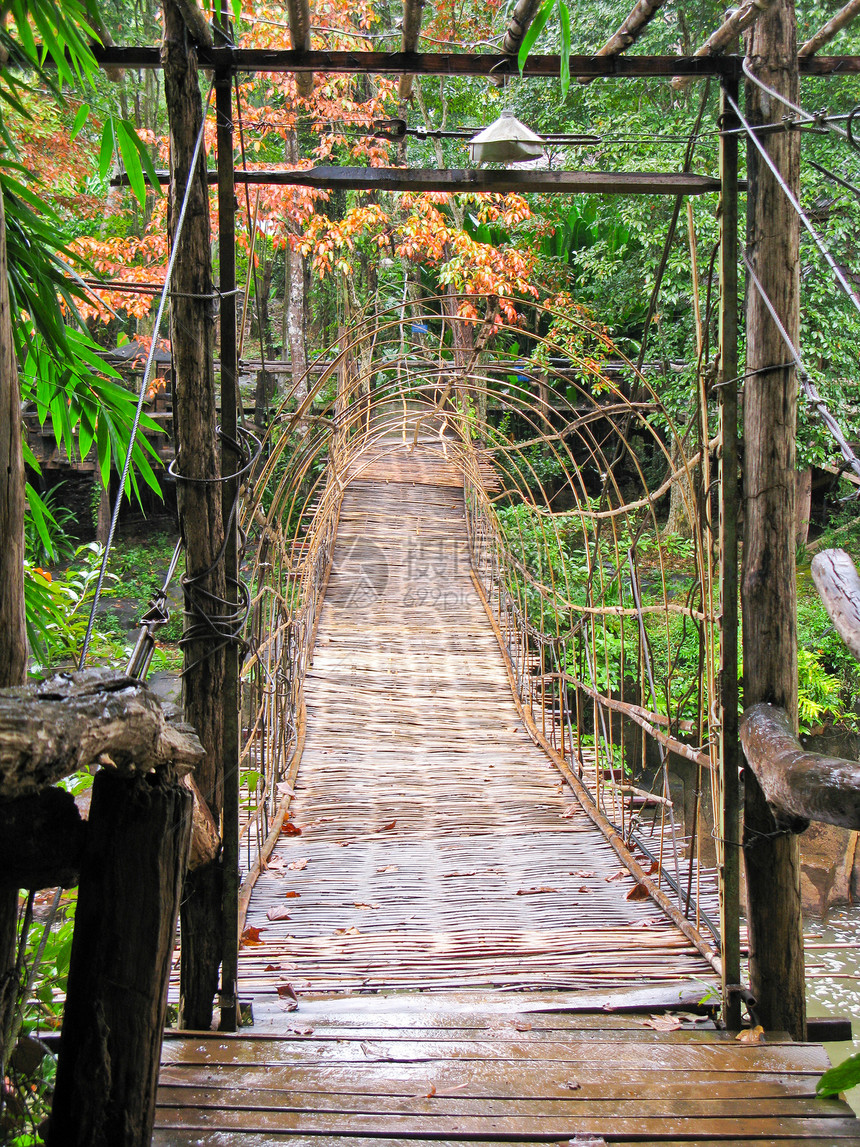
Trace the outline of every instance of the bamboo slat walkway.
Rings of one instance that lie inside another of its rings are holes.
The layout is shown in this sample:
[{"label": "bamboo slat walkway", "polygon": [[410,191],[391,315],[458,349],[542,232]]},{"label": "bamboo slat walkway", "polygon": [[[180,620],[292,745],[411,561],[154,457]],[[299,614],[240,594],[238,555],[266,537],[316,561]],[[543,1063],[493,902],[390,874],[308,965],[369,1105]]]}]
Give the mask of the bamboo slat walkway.
[{"label": "bamboo slat walkway", "polygon": [[[460,479],[438,448],[423,447],[410,455],[395,450],[361,471],[345,494],[333,564],[306,690],[306,739],[287,829],[255,890],[247,921],[261,942],[242,948],[241,994],[254,1000],[255,1026],[251,1035],[178,1037],[165,1043],[156,1144],[291,1144],[496,1143],[857,1142],[860,1135],[845,1103],[814,1099],[814,1082],[829,1061],[821,1049],[772,1037],[766,1045],[745,1045],[699,1021],[649,1019],[648,1011],[689,1007],[708,993],[714,970],[650,900],[627,899],[636,885],[520,724],[495,635],[471,580]],[[608,1015],[606,1005],[641,1010]]]}]

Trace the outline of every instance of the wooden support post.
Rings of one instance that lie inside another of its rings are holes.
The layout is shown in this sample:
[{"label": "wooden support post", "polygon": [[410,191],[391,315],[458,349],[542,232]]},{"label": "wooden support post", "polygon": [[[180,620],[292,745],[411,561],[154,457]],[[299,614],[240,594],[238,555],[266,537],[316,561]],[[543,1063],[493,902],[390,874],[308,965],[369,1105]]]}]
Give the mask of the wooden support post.
[{"label": "wooden support post", "polygon": [[[237,439],[238,382],[236,282],[234,157],[231,73],[228,68],[215,73],[217,132],[218,201],[220,297],[220,377],[223,496],[222,512],[226,534],[225,565],[227,612],[235,615],[238,608],[238,480],[235,476],[240,467]],[[231,1032],[237,1028],[239,845],[239,762],[240,752],[239,667],[238,647],[232,643],[225,651],[225,673],[223,695],[223,762],[224,796],[222,826],[222,915],[223,921],[220,1029]],[[222,12],[222,25],[227,23]]]},{"label": "wooden support post", "polygon": [[[0,687],[20,684],[25,679],[27,651],[24,599],[24,527],[25,481],[22,446],[22,417],[16,358],[14,350],[6,249],[4,204],[0,194],[0,536],[4,540],[0,550]],[[4,1051],[10,1041],[18,987],[15,968],[16,925],[19,890],[4,879],[0,881],[0,1081],[4,1076]]]},{"label": "wooden support post", "polygon": [[[742,591],[745,708],[766,701],[783,708],[796,722],[797,698],[795,452],[797,376],[788,350],[757,288],[750,286],[747,297],[747,371],[744,393],[744,545]],[[798,844],[795,837],[778,830],[752,769],[745,769],[744,851],[747,887],[751,987],[763,1026],[805,1038],[805,994]],[[799,221],[781,187],[752,144],[748,148],[748,249],[752,268],[793,343],[797,346],[799,322]],[[762,81],[796,102],[799,95],[794,0],[777,0],[754,24],[747,51],[751,69]],[[798,194],[800,136],[785,132],[766,135],[761,139],[786,183]],[[746,85],[747,117],[753,126],[781,122],[786,108],[749,80]]]},{"label": "wooden support post", "polygon": [[154,1122],[156,1089],[176,918],[191,825],[191,795],[165,771],[126,774],[103,768],[94,781],[87,846],[81,876],[56,1085],[48,1139],[49,1147],[149,1147]]},{"label": "wooden support post", "polygon": [[724,1019],[729,1030],[740,1029],[740,994],[732,989],[740,986],[739,889],[740,859],[740,805],[738,713],[738,317],[738,137],[734,130],[737,125],[728,100],[738,101],[738,81],[724,79],[721,95],[720,171],[721,182],[720,311],[720,421],[722,449],[720,459],[720,655],[719,679],[721,732],[720,741],[723,841],[722,884],[721,892],[722,988]]},{"label": "wooden support post", "polygon": [[[172,284],[171,337],[175,382],[174,423],[176,428],[180,527],[186,550],[185,597],[186,614],[184,692],[186,716],[197,730],[207,755],[194,777],[216,824],[220,824],[223,799],[223,729],[226,647],[214,633],[226,596],[224,566],[221,556],[224,538],[220,461],[217,443],[212,314],[214,297],[210,255],[209,201],[204,161],[191,173],[189,169],[203,117],[196,52],[175,0],[164,0],[163,63],[171,149],[170,235],[179,245]],[[187,879],[182,905],[180,1024],[193,1029],[209,1029],[222,952],[221,870],[217,860],[196,869]],[[175,239],[180,207],[188,180],[193,181],[182,235]]]}]

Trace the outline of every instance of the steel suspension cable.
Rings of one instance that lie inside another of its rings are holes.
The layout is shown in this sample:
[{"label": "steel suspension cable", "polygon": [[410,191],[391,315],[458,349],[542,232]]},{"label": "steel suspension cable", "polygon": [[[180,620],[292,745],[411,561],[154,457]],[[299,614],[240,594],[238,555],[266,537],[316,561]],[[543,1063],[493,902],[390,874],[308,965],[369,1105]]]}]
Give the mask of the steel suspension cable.
[{"label": "steel suspension cable", "polygon": [[743,257],[745,265],[753,283],[762,299],[791,355],[803,390],[807,398],[829,430],[839,446],[846,463],[860,476],[860,460],[848,442],[840,426],[819,394],[812,379],[801,360],[799,350],[794,344],[779,316],[776,309],[755,273],[748,256],[744,253]]},{"label": "steel suspension cable", "polygon": [[726,98],[752,142],[764,160],[786,197],[835,275],[837,281],[860,315],[860,299],[850,284],[824,241],[814,227],[809,217],[768,152],[765,148],[731,96],[727,95]]},{"label": "steel suspension cable", "polygon": [[178,250],[178,240],[184,224],[191,193],[194,173],[202,152],[206,120],[214,86],[214,82],[210,87],[203,109],[202,120],[189,167],[188,177],[179,214],[172,248],[154,325],[152,339],[143,376],[117,497],[113,509],[108,534],[78,666],[79,671],[83,669],[91,640],[97,610],[106,574],[110,552],[118,521],[123,496],[131,466],[131,462],[155,356],[158,336],[163,318]]}]

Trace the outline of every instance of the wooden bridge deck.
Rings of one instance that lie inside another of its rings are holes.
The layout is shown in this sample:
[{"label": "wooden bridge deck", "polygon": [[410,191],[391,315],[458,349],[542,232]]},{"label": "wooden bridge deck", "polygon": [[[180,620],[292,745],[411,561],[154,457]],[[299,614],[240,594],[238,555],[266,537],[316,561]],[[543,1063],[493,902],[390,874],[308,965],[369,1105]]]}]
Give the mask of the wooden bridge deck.
[{"label": "wooden bridge deck", "polygon": [[[247,921],[261,942],[241,950],[241,995],[253,999],[256,1026],[248,1035],[179,1037],[165,1043],[156,1144],[293,1144],[506,1143],[854,1142],[860,1137],[846,1104],[814,1099],[814,1082],[829,1063],[822,1049],[772,1037],[763,1045],[743,1044],[680,1011],[706,995],[715,978],[710,966],[651,902],[626,898],[634,883],[521,726],[493,631],[471,581],[459,477],[426,447],[419,458],[382,459],[353,482],[345,496],[333,566],[306,688],[307,734],[288,827],[254,893]],[[605,1005],[635,1010],[609,1015]]]}]

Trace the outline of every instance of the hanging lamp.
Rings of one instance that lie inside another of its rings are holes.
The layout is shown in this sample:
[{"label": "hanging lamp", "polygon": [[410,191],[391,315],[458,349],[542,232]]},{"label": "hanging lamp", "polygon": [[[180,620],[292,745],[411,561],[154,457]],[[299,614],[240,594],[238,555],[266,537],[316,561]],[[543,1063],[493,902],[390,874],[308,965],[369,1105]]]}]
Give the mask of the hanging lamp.
[{"label": "hanging lamp", "polygon": [[510,111],[503,111],[498,119],[471,139],[469,145],[472,163],[514,163],[534,160],[543,154],[545,141],[520,121]]}]

